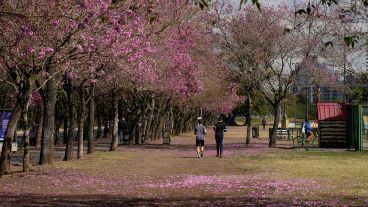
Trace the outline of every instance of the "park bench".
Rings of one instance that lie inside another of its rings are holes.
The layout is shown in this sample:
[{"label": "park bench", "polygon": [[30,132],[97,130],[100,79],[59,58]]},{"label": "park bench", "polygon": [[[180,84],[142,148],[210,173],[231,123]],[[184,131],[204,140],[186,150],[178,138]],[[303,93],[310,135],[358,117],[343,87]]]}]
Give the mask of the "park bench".
[{"label": "park bench", "polygon": [[[277,139],[286,139],[287,137],[287,140],[290,140],[290,129],[288,128],[277,128],[276,135]],[[270,128],[269,131],[269,137],[271,137],[273,129],[274,128]]]}]

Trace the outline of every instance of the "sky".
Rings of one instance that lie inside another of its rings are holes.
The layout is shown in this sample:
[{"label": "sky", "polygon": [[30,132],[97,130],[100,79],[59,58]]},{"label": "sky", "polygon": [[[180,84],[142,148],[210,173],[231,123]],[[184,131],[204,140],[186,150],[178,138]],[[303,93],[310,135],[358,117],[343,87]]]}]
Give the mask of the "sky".
[{"label": "sky", "polygon": [[[361,51],[358,53],[353,55],[354,59],[353,63],[353,67],[357,69],[358,67],[361,71],[361,69],[365,70],[364,69],[368,70],[368,62],[366,63],[366,57],[368,61],[368,46],[366,50],[367,51]],[[260,0],[258,1],[262,4],[267,4],[276,5],[285,4],[292,7],[294,4],[295,2],[295,5],[299,5],[302,3],[308,2],[308,0]],[[228,0],[233,3],[235,4],[233,5],[239,5],[240,1],[241,0]],[[249,2],[251,1],[249,0],[248,0]]]}]

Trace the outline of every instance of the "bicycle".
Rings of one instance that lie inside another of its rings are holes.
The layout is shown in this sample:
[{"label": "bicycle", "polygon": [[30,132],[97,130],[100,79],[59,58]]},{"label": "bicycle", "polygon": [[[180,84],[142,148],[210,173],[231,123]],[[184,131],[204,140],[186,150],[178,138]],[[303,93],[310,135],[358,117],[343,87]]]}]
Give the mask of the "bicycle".
[{"label": "bicycle", "polygon": [[[311,144],[312,142],[312,146],[315,147],[317,142],[318,145],[318,131],[316,130],[311,130],[311,131],[305,141],[305,145],[304,146],[307,146]],[[295,140],[303,146],[302,143],[303,137],[302,133],[299,134],[292,139],[293,141],[293,146],[295,146]]]}]

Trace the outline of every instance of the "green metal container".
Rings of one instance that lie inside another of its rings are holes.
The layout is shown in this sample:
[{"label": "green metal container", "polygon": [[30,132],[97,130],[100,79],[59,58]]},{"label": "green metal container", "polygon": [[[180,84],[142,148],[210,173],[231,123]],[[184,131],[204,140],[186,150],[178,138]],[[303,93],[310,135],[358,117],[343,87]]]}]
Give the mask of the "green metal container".
[{"label": "green metal container", "polygon": [[357,151],[359,151],[368,150],[368,106],[360,105],[351,105],[348,110],[348,121],[349,125],[348,130],[348,134],[351,141],[351,148],[353,148]]},{"label": "green metal container", "polygon": [[361,129],[361,141],[362,149],[360,150],[368,150],[368,106],[362,106],[361,109],[361,119],[360,117],[361,125],[360,123]]},{"label": "green metal container", "polygon": [[352,106],[348,107],[348,133],[350,144],[349,142],[350,148],[354,148],[357,151],[362,151],[361,132],[362,132],[361,127],[361,118],[362,120],[361,113],[361,105],[350,105]]}]

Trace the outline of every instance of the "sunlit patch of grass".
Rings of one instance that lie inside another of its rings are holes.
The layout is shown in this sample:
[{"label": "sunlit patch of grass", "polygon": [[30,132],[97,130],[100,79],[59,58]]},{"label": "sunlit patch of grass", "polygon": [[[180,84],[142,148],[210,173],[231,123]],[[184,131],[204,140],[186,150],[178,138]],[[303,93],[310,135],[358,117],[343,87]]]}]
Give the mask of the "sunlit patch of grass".
[{"label": "sunlit patch of grass", "polygon": [[311,179],[318,180],[323,187],[317,192],[313,194],[313,198],[325,197],[326,195],[340,197],[347,199],[350,197],[368,198],[368,178],[367,174],[368,170],[368,153],[366,152],[361,153],[351,152],[314,152],[308,151],[307,152],[293,151],[289,150],[282,153],[271,153],[235,158],[239,166],[244,169],[253,168],[256,174],[266,179]]}]

